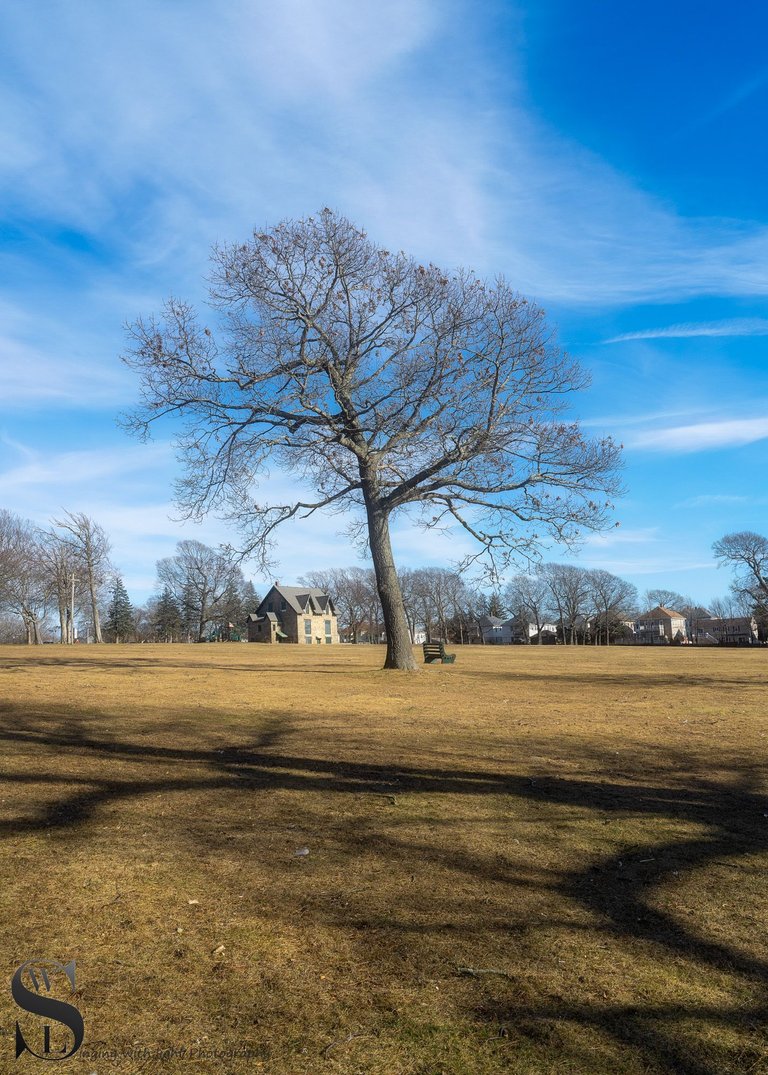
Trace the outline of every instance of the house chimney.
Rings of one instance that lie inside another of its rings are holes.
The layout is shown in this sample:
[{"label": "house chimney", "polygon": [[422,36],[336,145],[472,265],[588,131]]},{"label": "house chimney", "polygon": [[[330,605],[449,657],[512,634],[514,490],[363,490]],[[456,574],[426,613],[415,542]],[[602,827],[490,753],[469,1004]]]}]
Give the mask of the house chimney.
[{"label": "house chimney", "polygon": [[273,583],[274,586],[277,587],[280,585],[279,580],[275,580]]}]

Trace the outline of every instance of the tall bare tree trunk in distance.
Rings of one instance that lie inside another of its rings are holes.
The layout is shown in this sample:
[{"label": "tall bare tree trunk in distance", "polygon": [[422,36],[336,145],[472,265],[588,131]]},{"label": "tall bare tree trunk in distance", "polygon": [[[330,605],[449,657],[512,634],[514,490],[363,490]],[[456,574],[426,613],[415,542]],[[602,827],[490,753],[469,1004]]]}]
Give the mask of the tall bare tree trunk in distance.
[{"label": "tall bare tree trunk in distance", "polygon": [[91,565],[89,560],[88,565],[88,578],[94,634],[94,641],[97,643],[103,643],[98,604],[98,600],[95,579]]}]

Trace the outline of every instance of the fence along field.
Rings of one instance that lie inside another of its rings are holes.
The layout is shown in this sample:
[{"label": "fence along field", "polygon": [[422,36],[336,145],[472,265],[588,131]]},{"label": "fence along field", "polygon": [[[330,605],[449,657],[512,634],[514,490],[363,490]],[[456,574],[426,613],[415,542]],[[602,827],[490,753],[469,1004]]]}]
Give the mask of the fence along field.
[{"label": "fence along field", "polygon": [[[297,1073],[603,1073],[678,1072],[688,1075],[767,1070],[765,1026],[766,935],[765,652],[563,648],[462,648],[456,665],[424,668],[418,676],[380,671],[376,647],[268,647],[217,645],[2,649],[2,923],[6,975],[35,955],[76,962],[86,1040],[71,1070],[136,1072],[139,1056],[165,1053],[164,1072],[198,1071]],[[15,1012],[8,988],[3,991],[1,1051],[12,1061]]]}]

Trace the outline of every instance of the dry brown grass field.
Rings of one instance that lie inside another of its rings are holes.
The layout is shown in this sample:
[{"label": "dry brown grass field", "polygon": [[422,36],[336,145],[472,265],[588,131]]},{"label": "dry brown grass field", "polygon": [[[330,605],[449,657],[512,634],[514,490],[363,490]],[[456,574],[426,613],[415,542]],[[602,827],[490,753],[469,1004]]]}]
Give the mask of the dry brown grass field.
[{"label": "dry brown grass field", "polygon": [[33,957],[77,961],[77,1005],[85,1017],[86,1041],[67,1071],[384,1075],[632,1075],[665,1072],[699,1075],[768,1072],[766,1017],[768,814],[766,767],[768,652],[559,648],[460,648],[454,666],[430,666],[413,675],[380,671],[380,648],[233,645],[0,648],[3,885],[0,891],[5,985],[0,1013],[0,1071],[20,1072],[41,1066],[27,1054],[14,1061],[14,1022],[38,1034],[40,1020],[15,1008],[8,987],[14,968]]}]

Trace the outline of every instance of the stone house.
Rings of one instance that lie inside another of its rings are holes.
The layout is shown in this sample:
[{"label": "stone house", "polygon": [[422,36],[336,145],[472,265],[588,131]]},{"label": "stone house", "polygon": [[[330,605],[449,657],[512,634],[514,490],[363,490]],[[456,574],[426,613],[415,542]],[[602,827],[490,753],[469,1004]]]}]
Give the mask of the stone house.
[{"label": "stone house", "polygon": [[265,643],[338,644],[339,638],[337,613],[331,597],[320,589],[305,587],[285,586],[275,583],[268,592],[255,612],[247,616],[248,641]]}]

